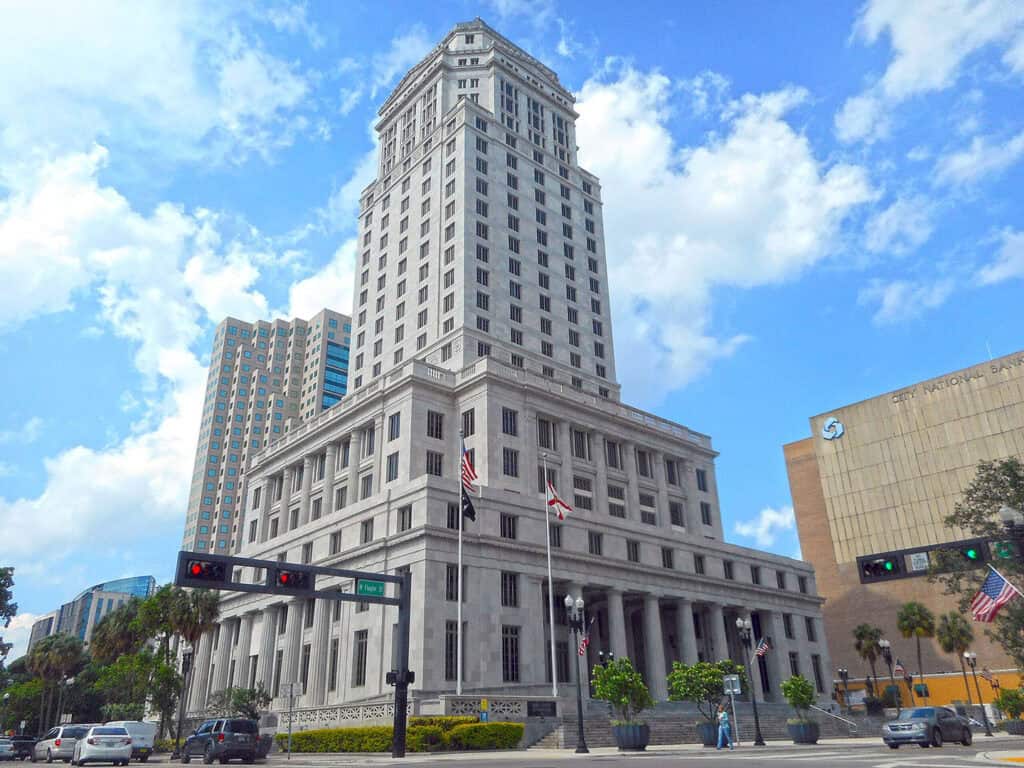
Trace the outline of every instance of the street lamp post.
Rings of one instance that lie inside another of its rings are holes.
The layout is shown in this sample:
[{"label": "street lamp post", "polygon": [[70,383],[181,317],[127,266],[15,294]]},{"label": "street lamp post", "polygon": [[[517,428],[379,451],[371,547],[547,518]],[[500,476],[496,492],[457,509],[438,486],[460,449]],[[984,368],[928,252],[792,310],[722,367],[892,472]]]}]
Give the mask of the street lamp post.
[{"label": "street lamp post", "polygon": [[999,508],[999,515],[1004,526],[1008,534],[1017,546],[1017,557],[1024,555],[1024,513],[1017,509],[1004,505]]},{"label": "street lamp post", "polygon": [[749,656],[752,645],[753,634],[752,623],[749,617],[745,618],[736,618],[736,624],[740,638],[745,650],[744,655],[744,664],[747,675],[755,726],[754,746],[765,746],[760,727],[755,691]]},{"label": "street lamp post", "polygon": [[[8,717],[8,704],[10,696],[10,693],[5,692],[3,696],[4,711],[3,716],[3,725],[6,726]],[[0,730],[0,734],[4,732],[3,730]]]},{"label": "street lamp post", "polygon": [[848,685],[849,679],[849,673],[848,669],[844,667],[840,667],[837,671],[843,685],[844,695],[844,702],[846,706],[846,710],[848,714],[852,713],[849,695],[849,689]]},{"label": "street lamp post", "polygon": [[[570,595],[566,595],[564,602],[567,612],[570,636],[575,635],[577,650],[585,632],[584,600],[581,596],[574,598]],[[576,754],[589,754],[585,739],[583,720],[582,687],[582,674],[580,666],[581,655],[577,651],[576,656],[577,718],[578,728]]]},{"label": "street lamp post", "polygon": [[891,683],[896,693],[897,711],[898,715],[902,708],[902,697],[899,688],[895,683],[893,667],[893,660],[891,650],[891,642],[883,638],[878,641],[878,645],[881,651],[887,666]]},{"label": "street lamp post", "polygon": [[993,736],[980,690],[980,686],[978,683],[976,671],[977,657],[977,653],[970,651],[966,651],[963,655],[971,669],[980,707],[981,707],[985,729],[985,735],[990,737]]}]

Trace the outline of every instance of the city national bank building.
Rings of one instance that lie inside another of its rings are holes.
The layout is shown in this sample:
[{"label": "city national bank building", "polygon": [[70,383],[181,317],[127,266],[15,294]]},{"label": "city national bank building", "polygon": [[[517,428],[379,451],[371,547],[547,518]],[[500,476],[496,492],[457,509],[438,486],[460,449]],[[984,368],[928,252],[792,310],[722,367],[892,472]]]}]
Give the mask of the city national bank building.
[{"label": "city national bank building", "polygon": [[[412,572],[412,706],[456,692],[460,431],[481,480],[475,521],[465,523],[464,690],[474,713],[482,695],[490,695],[496,717],[514,715],[515,704],[501,705],[501,697],[551,694],[551,676],[566,683],[578,649],[569,642],[562,598],[582,596],[592,622],[585,664],[593,666],[603,651],[633,659],[657,699],[665,699],[670,662],[744,658],[735,620],[751,616],[756,637],[771,636],[773,650],[753,668],[757,698],[781,702],[779,682],[798,672],[814,682],[824,700],[831,694],[829,659],[813,570],[806,563],[724,543],[710,437],[621,403],[616,383],[599,180],[577,165],[573,98],[551,70],[478,20],[457,26],[401,82],[380,110],[378,179],[362,192],[347,393],[338,405],[289,422],[287,431],[250,459],[242,491],[244,508],[234,524],[230,554],[388,573]],[[261,684],[277,697],[286,681],[301,681],[299,728],[387,717],[396,613],[380,606],[223,593],[218,629],[204,636],[195,652],[196,675],[189,711],[200,712],[212,691]],[[547,475],[574,511],[550,528],[556,612],[554,670],[550,654],[545,549],[545,463]],[[241,581],[262,581],[263,574],[240,569]]]},{"label": "city national bank building", "polygon": [[[995,542],[975,541],[968,531],[948,528],[943,522],[975,476],[979,461],[1024,456],[1024,352],[1018,352],[810,417],[811,437],[783,446],[803,557],[814,566],[820,594],[827,599],[824,609],[832,660],[862,678],[868,669],[853,648],[853,629],[862,622],[880,627],[907,669],[918,674],[914,641],[902,639],[895,618],[902,604],[917,600],[936,615],[958,610],[956,597],[943,595],[943,586],[927,579],[937,549],[959,550],[978,559],[977,586],[981,585],[988,560],[996,565],[1006,551]],[[972,623],[979,666],[1001,671],[1015,666],[1002,649],[984,636],[983,625]],[[922,639],[923,673],[961,672],[957,657],[941,651],[935,639]]]}]

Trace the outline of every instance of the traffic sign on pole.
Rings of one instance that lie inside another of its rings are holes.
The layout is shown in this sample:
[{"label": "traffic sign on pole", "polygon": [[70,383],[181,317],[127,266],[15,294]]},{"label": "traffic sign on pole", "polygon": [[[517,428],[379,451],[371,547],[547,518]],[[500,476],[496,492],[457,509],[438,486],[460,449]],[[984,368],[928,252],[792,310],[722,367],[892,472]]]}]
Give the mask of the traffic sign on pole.
[{"label": "traffic sign on pole", "polygon": [[363,579],[359,579],[356,583],[356,596],[384,597],[385,593],[385,583],[382,581],[378,581]]}]

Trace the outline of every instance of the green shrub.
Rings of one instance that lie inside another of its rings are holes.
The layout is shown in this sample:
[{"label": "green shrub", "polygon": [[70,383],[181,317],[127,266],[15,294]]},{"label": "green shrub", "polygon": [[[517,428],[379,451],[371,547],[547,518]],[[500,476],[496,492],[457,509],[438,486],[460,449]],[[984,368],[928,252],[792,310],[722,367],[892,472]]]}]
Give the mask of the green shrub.
[{"label": "green shrub", "polygon": [[406,749],[410,752],[425,752],[438,751],[444,747],[444,731],[440,726],[432,725],[416,725],[407,728]]},{"label": "green shrub", "polygon": [[999,695],[996,699],[997,706],[1007,715],[1009,719],[1018,719],[1024,711],[1024,693],[1019,689],[1006,688],[1000,691]]},{"label": "green shrub", "polygon": [[154,739],[154,752],[172,752],[175,747],[175,743],[174,739]]},{"label": "green shrub", "polygon": [[459,725],[479,722],[477,716],[415,716],[409,718],[408,723],[409,727],[428,726],[436,726],[446,732]]},{"label": "green shrub", "polygon": [[799,722],[807,722],[806,712],[815,701],[815,691],[813,685],[805,678],[800,675],[795,675],[782,682],[780,689],[785,699],[796,712]]},{"label": "green shrub", "polygon": [[620,657],[605,664],[597,665],[593,670],[594,697],[608,702],[622,723],[633,723],[642,711],[653,706],[654,702],[642,677],[627,657]]},{"label": "green shrub", "polygon": [[[411,718],[407,734],[407,751],[412,752],[428,752],[442,750],[512,749],[518,745],[523,735],[524,725],[516,723],[478,723],[474,717],[448,717],[444,718]],[[360,753],[389,752],[392,747],[393,730],[391,726],[365,726],[297,731],[292,733],[292,751],[296,753],[330,753],[337,752]],[[281,751],[287,749],[288,733],[277,733],[275,738]]]},{"label": "green shrub", "polygon": [[457,725],[446,734],[447,747],[452,750],[474,750],[511,749],[517,747],[523,737],[524,725],[520,723],[496,722],[494,723],[472,723]]}]

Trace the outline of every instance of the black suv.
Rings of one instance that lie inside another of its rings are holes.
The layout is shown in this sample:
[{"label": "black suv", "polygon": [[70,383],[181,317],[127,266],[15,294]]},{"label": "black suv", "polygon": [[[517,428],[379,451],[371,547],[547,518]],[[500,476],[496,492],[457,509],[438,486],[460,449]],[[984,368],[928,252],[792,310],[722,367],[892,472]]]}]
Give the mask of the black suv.
[{"label": "black suv", "polygon": [[201,756],[204,764],[211,764],[216,758],[222,765],[234,757],[250,764],[255,761],[259,738],[258,722],[254,720],[226,718],[206,721],[191,735],[187,738],[182,748],[181,762],[188,764],[193,756]]},{"label": "black suv", "polygon": [[12,741],[14,748],[14,758],[20,760],[32,757],[33,748],[37,740],[32,736],[16,735],[8,738]]}]

